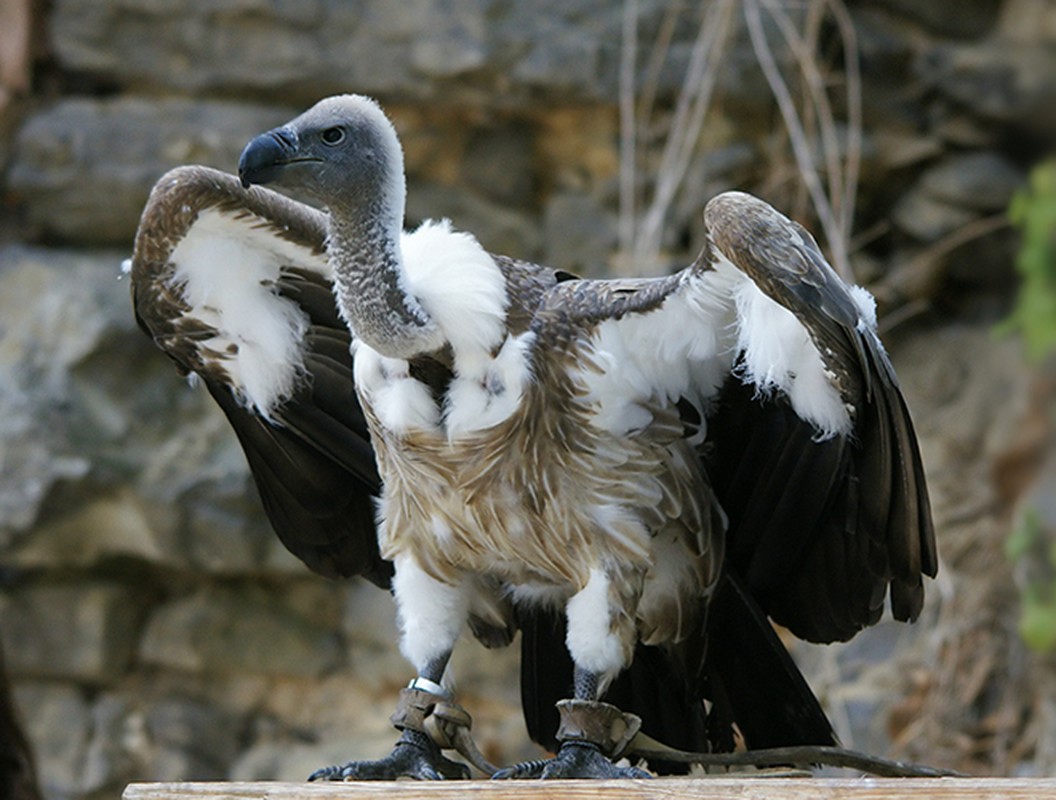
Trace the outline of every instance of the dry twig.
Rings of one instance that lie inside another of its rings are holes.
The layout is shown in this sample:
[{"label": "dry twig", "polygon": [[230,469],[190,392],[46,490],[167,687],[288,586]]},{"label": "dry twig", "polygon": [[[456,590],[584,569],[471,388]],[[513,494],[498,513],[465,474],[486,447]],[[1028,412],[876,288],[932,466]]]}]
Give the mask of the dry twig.
[{"label": "dry twig", "polygon": [[[807,191],[827,241],[834,265],[845,277],[849,277],[848,244],[852,230],[861,151],[861,95],[857,45],[853,25],[842,0],[810,0],[801,33],[792,17],[776,0],[744,0],[744,15],[756,57],[778,104],[795,160],[795,175]],[[651,128],[660,73],[669,51],[681,6],[675,2],[668,7],[649,55],[645,78],[636,102],[636,71],[639,49],[637,0],[624,0],[620,109],[621,133],[620,206],[619,235],[623,267],[640,274],[661,269],[660,254],[664,222],[679,191],[683,188],[688,167],[697,150],[722,62],[736,27],[733,20],[734,0],[713,0],[702,18],[662,146],[651,198],[643,204],[638,170],[645,152],[652,144]],[[843,46],[847,118],[842,150],[840,132],[828,94],[830,82],[822,72],[817,54],[820,27],[827,14],[834,20]],[[798,108],[763,30],[761,15],[763,8],[776,24],[805,85],[803,108]],[[823,185],[815,160],[814,139],[818,140],[826,178]]]}]

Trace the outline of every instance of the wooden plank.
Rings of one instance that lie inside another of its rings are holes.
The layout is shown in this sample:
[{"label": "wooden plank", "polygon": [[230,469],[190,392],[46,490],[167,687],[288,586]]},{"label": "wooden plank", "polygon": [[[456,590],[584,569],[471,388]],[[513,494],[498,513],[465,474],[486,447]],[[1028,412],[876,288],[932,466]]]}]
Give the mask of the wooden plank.
[{"label": "wooden plank", "polygon": [[984,800],[1037,800],[1056,797],[1056,778],[1026,779],[1000,778],[747,778],[709,777],[701,778],[671,778],[642,781],[521,781],[495,782],[484,780],[441,782],[277,783],[133,783],[126,788],[122,800],[463,800],[676,800]]}]

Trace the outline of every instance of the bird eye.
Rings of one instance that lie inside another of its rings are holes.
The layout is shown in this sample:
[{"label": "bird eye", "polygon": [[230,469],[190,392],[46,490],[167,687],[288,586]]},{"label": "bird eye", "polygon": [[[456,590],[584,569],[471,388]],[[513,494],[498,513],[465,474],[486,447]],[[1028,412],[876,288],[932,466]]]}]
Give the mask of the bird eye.
[{"label": "bird eye", "polygon": [[328,145],[335,145],[340,143],[345,137],[345,132],[343,128],[336,126],[325,129],[321,134],[321,138],[324,143]]}]

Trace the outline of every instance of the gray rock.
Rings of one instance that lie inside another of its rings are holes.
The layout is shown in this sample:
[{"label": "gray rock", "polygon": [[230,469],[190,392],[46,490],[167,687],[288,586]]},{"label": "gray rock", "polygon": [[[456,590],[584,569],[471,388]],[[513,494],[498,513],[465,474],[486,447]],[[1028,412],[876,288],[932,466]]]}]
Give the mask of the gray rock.
[{"label": "gray rock", "polygon": [[[331,0],[300,3],[231,2],[218,0],[196,3],[154,2],[146,5],[117,0],[100,4],[86,0],[59,0],[50,16],[51,41],[59,61],[68,69],[107,76],[118,81],[197,93],[270,90],[303,104],[318,96],[354,88],[361,91],[388,92],[399,90],[421,93],[415,63],[443,74],[451,71],[450,59],[465,59],[456,51],[465,31],[438,29],[434,20],[452,18],[450,14],[436,14],[439,0],[421,0],[397,5],[376,0],[354,4]],[[412,57],[412,46],[419,42],[419,52]]]},{"label": "gray rock", "polygon": [[0,450],[0,545],[9,544],[14,534],[27,528],[35,520],[48,493],[60,481],[78,481],[86,476],[92,467],[76,439],[108,434],[104,418],[74,413],[71,371],[84,362],[103,341],[133,325],[127,310],[127,290],[118,284],[118,254],[89,255],[14,246],[0,247],[0,438],[4,445]]},{"label": "gray rock", "polygon": [[106,693],[97,700],[91,710],[92,718],[92,733],[86,747],[81,781],[84,791],[99,792],[107,789],[119,791],[150,759],[149,747],[144,732],[144,716],[136,703],[126,693]]},{"label": "gray rock", "polygon": [[451,78],[481,69],[488,61],[488,21],[486,17],[487,6],[492,4],[478,0],[454,0],[445,14],[435,16],[410,43],[409,60],[413,69],[427,77],[441,79]]},{"label": "gray rock", "polygon": [[272,675],[317,676],[334,667],[340,659],[338,640],[331,630],[320,626],[282,602],[282,598],[257,587],[240,586],[228,588],[208,587],[161,607],[150,617],[140,648],[140,656],[145,663],[188,672],[241,672]]},{"label": "gray rock", "polygon": [[955,155],[945,159],[925,172],[920,183],[922,190],[936,199],[966,208],[990,212],[1006,209],[1015,191],[1024,185],[1026,179],[1024,174],[1004,156],[994,151],[981,151]]},{"label": "gray rock", "polygon": [[981,36],[989,32],[995,27],[1003,0],[969,0],[957,4],[955,9],[943,3],[914,2],[914,0],[871,0],[871,4],[885,9],[899,17],[911,19],[923,25],[931,31],[943,35],[962,38]]},{"label": "gray rock", "polygon": [[934,241],[972,221],[978,216],[975,211],[934,198],[921,187],[917,185],[901,198],[891,212],[892,221],[901,230],[922,241],[929,242]]},{"label": "gray rock", "polygon": [[190,566],[220,572],[289,570],[290,563],[275,559],[273,539],[249,481],[245,461],[226,421],[204,391],[186,389],[168,360],[136,329],[129,304],[127,281],[118,281],[119,253],[91,255],[51,249],[8,246],[0,250],[0,462],[0,562],[27,567],[88,567],[121,557],[180,567]]},{"label": "gray rock", "polygon": [[395,604],[391,595],[364,581],[356,581],[346,586],[344,593],[344,609],[341,628],[348,645],[348,657],[351,671],[356,675],[356,681],[375,697],[391,689],[394,680],[404,683],[412,677],[412,667],[398,650],[399,634],[396,619]]},{"label": "gray rock", "polygon": [[151,519],[142,497],[124,489],[113,495],[92,499],[53,519],[49,519],[32,527],[4,557],[6,563],[25,568],[57,568],[66,567],[89,568],[121,557],[154,563],[164,563],[167,559],[164,539]]},{"label": "gray rock", "polygon": [[1025,176],[1005,157],[993,151],[979,151],[949,156],[927,170],[918,181],[898,202],[892,212],[892,219],[900,229],[923,241],[934,241],[975,219],[981,212],[992,213],[1006,208],[1014,192],[1025,180]]},{"label": "gray rock", "polygon": [[60,62],[68,68],[116,77],[123,81],[161,85],[183,90],[198,91],[223,85],[281,87],[321,71],[329,32],[348,39],[358,26],[358,16],[353,9],[343,12],[341,3],[316,1],[304,2],[232,2],[217,0],[191,4],[159,0],[147,3],[130,3],[124,0],[102,3],[85,0],[61,0],[49,15],[51,43]]},{"label": "gray rock", "polygon": [[1056,44],[1056,6],[1048,0],[1005,0],[999,31],[1001,37],[1011,42],[1040,43]]},{"label": "gray rock", "polygon": [[605,275],[608,271],[608,261],[615,247],[617,237],[615,221],[612,214],[602,209],[595,198],[585,194],[566,193],[555,194],[547,203],[544,214],[544,258],[546,263],[578,274],[597,276]]},{"label": "gray rock", "polygon": [[39,584],[17,589],[0,597],[0,631],[10,673],[14,676],[57,678],[95,684],[111,683],[124,674],[134,649],[142,610],[141,602],[134,591],[121,586],[97,581],[58,585]]},{"label": "gray rock", "polygon": [[356,581],[345,584],[343,601],[342,630],[351,643],[353,650],[360,647],[391,649],[398,638],[398,632],[395,615],[395,605],[392,596],[365,581]]},{"label": "gray rock", "polygon": [[1006,228],[977,239],[951,254],[946,271],[946,279],[951,287],[955,287],[956,291],[967,291],[978,295],[978,301],[989,305],[994,315],[1003,317],[1005,313],[1005,292],[1016,280],[1014,264],[1017,251],[1021,243],[1018,232],[1010,228]]},{"label": "gray rock", "polygon": [[151,706],[145,716],[145,730],[155,752],[150,769],[150,778],[157,781],[212,780],[223,779],[240,748],[241,720],[227,713],[226,709],[215,707],[188,697],[170,696]]},{"label": "gray rock", "polygon": [[876,164],[863,163],[864,177],[883,178],[889,171],[903,169],[932,160],[941,155],[943,151],[942,142],[933,137],[897,127],[880,130],[868,138],[873,142],[876,159]]},{"label": "gray rock", "polygon": [[23,718],[27,735],[32,743],[43,790],[48,798],[80,797],[84,789],[83,773],[86,753],[92,730],[91,710],[81,691],[73,686],[49,683],[27,682],[15,685],[14,695],[17,705],[24,710]]},{"label": "gray rock", "polygon": [[327,765],[344,763],[353,759],[370,759],[384,757],[391,749],[396,737],[387,716],[383,719],[369,719],[355,725],[356,735],[330,735],[317,744],[308,744],[291,738],[278,741],[268,741],[255,744],[245,751],[231,767],[230,779],[234,781],[282,781],[299,782],[318,768]]},{"label": "gray rock", "polygon": [[974,115],[971,108],[950,104],[938,113],[930,128],[946,145],[945,149],[957,148],[974,149],[1000,147],[1005,128],[995,119],[984,119]]},{"label": "gray rock", "polygon": [[[540,37],[527,44],[526,52],[515,64],[510,75],[530,88],[544,88],[548,90],[569,93],[574,95],[583,94],[585,89],[601,88],[601,42],[574,29],[555,27],[551,35]],[[591,99],[600,99],[600,93]]]},{"label": "gray rock", "polygon": [[[208,0],[200,3],[57,0],[50,14],[50,40],[60,65],[70,72],[98,76],[119,84],[197,94],[271,93],[287,102],[306,104],[323,95],[352,90],[400,98],[435,98],[461,102],[500,97],[502,104],[525,105],[541,95],[612,101],[616,98],[622,8],[604,0],[570,0],[525,4],[491,0],[419,0],[397,4],[381,0],[345,3],[340,0],[319,0],[309,3]],[[681,14],[672,45],[673,61],[682,62],[699,23],[696,13]],[[641,5],[643,36],[654,35],[665,4],[645,1]],[[663,73],[660,90],[667,95],[682,81],[678,69]]]},{"label": "gray rock", "polygon": [[861,74],[865,80],[870,81],[903,73],[911,66],[914,52],[913,44],[914,38],[909,30],[914,26],[902,17],[895,16],[878,9],[856,5],[848,9],[854,22],[858,48]]},{"label": "gray rock", "polygon": [[489,251],[525,259],[538,258],[540,249],[538,228],[524,213],[491,202],[460,186],[446,186],[438,184],[410,182],[408,187],[407,208],[408,223],[412,226],[425,219],[450,219],[456,228],[472,232]]},{"label": "gray rock", "polygon": [[528,207],[534,199],[534,187],[537,171],[534,155],[532,131],[525,122],[500,127],[484,129],[475,133],[467,143],[460,177],[463,182],[490,199],[514,207]]},{"label": "gray rock", "polygon": [[[18,132],[8,183],[25,204],[28,220],[39,236],[95,243],[121,243],[129,247],[150,187],[165,170],[181,164],[200,163],[234,171],[241,150],[251,137],[291,117],[293,111],[227,102],[163,99],[120,98],[111,100],[67,99],[29,117]],[[145,52],[154,52],[152,47],[138,47]]]},{"label": "gray rock", "polygon": [[936,46],[923,53],[916,66],[916,73],[920,79],[938,88],[940,92],[970,109],[972,113],[1006,123],[1013,123],[1033,129],[1050,130],[1056,119],[1056,83],[1050,78],[1056,71],[1056,53],[1051,46],[1041,45],[1033,46],[994,40],[985,44]]}]

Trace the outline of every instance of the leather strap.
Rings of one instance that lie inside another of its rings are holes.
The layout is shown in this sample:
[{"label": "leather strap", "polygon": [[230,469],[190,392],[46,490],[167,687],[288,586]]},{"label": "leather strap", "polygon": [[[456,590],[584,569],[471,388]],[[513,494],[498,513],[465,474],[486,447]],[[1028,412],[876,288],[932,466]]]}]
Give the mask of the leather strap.
[{"label": "leather strap", "polygon": [[624,712],[616,706],[598,701],[567,699],[556,704],[560,717],[560,722],[556,736],[558,741],[587,741],[597,746],[607,756],[614,759],[620,757],[641,727],[641,719],[636,715]]}]

